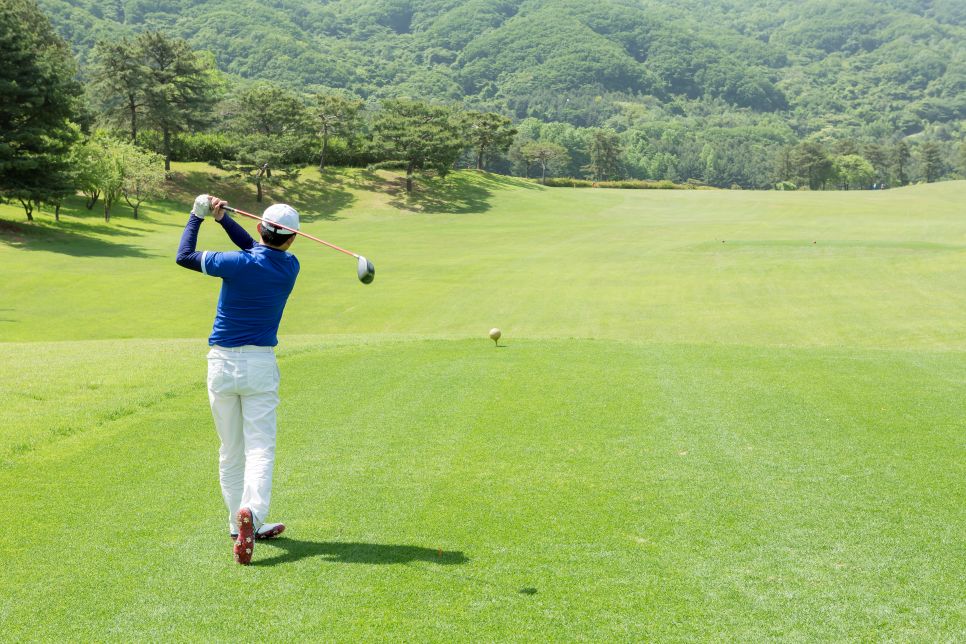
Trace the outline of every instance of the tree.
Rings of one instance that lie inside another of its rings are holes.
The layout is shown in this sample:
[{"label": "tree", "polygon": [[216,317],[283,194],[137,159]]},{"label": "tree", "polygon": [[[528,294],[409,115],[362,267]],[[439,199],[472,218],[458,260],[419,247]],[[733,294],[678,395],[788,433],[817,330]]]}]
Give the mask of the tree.
[{"label": "tree", "polygon": [[889,161],[887,152],[883,145],[875,143],[866,143],[863,147],[862,156],[870,162],[874,170],[873,180],[881,187],[888,177],[888,171]]},{"label": "tree", "polygon": [[121,191],[125,200],[132,209],[134,218],[137,219],[140,205],[145,199],[161,197],[164,193],[165,173],[163,167],[163,157],[156,153],[143,150],[131,144],[119,146],[123,176],[121,186]]},{"label": "tree", "polygon": [[593,180],[598,181],[620,178],[623,170],[623,150],[616,132],[608,129],[594,129],[591,133],[588,143],[588,154],[591,161],[582,168]]},{"label": "tree", "polygon": [[109,222],[112,207],[122,195],[124,183],[124,159],[126,150],[134,144],[119,141],[102,132],[94,134],[87,143],[88,148],[83,154],[89,165],[84,169],[85,181],[89,181],[91,187],[102,195],[105,222]]},{"label": "tree", "polygon": [[429,167],[443,176],[447,174],[466,145],[464,130],[458,117],[451,109],[422,102],[404,99],[382,101],[382,109],[373,126],[376,144],[382,147],[386,157],[407,161],[406,187],[409,194],[413,194],[413,178],[415,170]]},{"label": "tree", "polygon": [[[263,82],[253,85],[240,93],[237,103],[237,113],[230,125],[238,142],[237,162],[227,164],[229,168],[256,186],[256,201],[260,203],[263,199],[264,185],[297,174],[294,163],[302,158],[310,128],[310,118],[303,99],[293,92],[272,83]],[[281,176],[273,177],[273,170],[282,172]]]},{"label": "tree", "polygon": [[485,160],[487,152],[494,152],[507,153],[517,133],[516,129],[512,127],[512,120],[497,113],[468,112],[466,115],[468,138],[476,153],[476,170],[483,170],[485,166]]},{"label": "tree", "polygon": [[77,139],[77,129],[69,122],[75,111],[80,88],[74,79],[76,71],[74,61],[66,44],[52,28],[49,21],[32,0],[5,0],[0,6],[0,91],[0,199],[17,199],[21,204],[29,221],[36,205],[52,199],[57,201],[73,189],[68,158],[70,147]]},{"label": "tree", "polygon": [[142,116],[148,104],[148,97],[151,86],[151,71],[145,63],[143,53],[139,48],[139,43],[129,38],[123,37],[115,40],[99,41],[95,46],[91,90],[107,122],[118,124],[126,124],[129,128],[132,143],[137,140],[139,118]]},{"label": "tree", "polygon": [[892,162],[894,177],[900,186],[906,185],[909,181],[908,173],[911,160],[911,153],[908,143],[904,140],[899,140],[894,147],[892,151]]},{"label": "tree", "polygon": [[785,183],[791,182],[795,171],[793,161],[793,153],[794,147],[785,145],[778,150],[775,156],[775,172],[779,181]]},{"label": "tree", "polygon": [[263,199],[264,185],[277,184],[298,177],[299,170],[295,164],[287,162],[290,142],[262,134],[251,134],[240,138],[237,155],[237,161],[225,163],[226,168],[256,186],[256,201],[260,203]]},{"label": "tree", "polygon": [[940,145],[934,141],[929,141],[921,145],[920,150],[920,162],[922,169],[922,174],[928,184],[937,180],[942,176],[944,169],[944,164]]},{"label": "tree", "polygon": [[272,137],[303,136],[309,132],[309,115],[302,97],[292,91],[268,82],[259,82],[243,90],[238,97],[238,113],[231,128],[249,134],[258,134]]},{"label": "tree", "polygon": [[838,178],[845,190],[855,187],[867,186],[875,175],[875,171],[872,165],[869,161],[857,154],[847,154],[835,157],[833,164],[833,169],[834,173]]},{"label": "tree", "polygon": [[105,161],[106,149],[90,138],[76,144],[71,150],[70,165],[74,169],[75,185],[86,196],[85,205],[88,210],[92,210],[100,196],[100,183],[99,178],[102,173],[101,167]]},{"label": "tree", "polygon": [[325,158],[330,134],[345,134],[351,131],[363,103],[360,99],[347,97],[339,94],[317,94],[317,106],[314,112],[315,120],[322,137],[322,146],[319,158],[319,171],[325,171]]},{"label": "tree", "polygon": [[569,163],[569,155],[564,147],[556,144],[540,141],[526,143],[519,152],[527,161],[528,166],[535,163],[539,164],[541,168],[541,183],[545,185],[547,172],[556,173]]},{"label": "tree", "polygon": [[170,170],[172,134],[202,124],[205,116],[210,110],[216,88],[209,65],[203,58],[192,51],[185,40],[169,38],[160,32],[146,32],[137,37],[136,51],[149,71],[149,84],[146,96],[146,116],[148,121],[162,132],[162,146],[166,171]]},{"label": "tree", "polygon": [[796,146],[792,156],[797,175],[798,183],[808,185],[810,189],[814,190],[825,187],[826,182],[832,177],[833,171],[832,162],[823,146],[816,142],[804,142]]}]

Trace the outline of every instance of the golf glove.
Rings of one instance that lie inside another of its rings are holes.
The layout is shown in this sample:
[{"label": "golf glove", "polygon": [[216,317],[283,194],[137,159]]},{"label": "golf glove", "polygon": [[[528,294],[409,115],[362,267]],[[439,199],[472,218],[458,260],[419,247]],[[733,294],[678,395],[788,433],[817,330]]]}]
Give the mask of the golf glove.
[{"label": "golf glove", "polygon": [[211,213],[211,197],[207,194],[201,194],[196,197],[192,210],[192,214],[198,218],[203,219]]}]

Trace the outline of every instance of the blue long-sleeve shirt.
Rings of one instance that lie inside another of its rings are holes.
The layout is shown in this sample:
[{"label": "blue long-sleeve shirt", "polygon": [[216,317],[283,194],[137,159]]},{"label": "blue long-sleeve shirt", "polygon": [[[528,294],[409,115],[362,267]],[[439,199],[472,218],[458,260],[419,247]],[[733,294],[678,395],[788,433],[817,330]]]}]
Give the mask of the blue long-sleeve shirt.
[{"label": "blue long-sleeve shirt", "polygon": [[220,222],[230,239],[241,250],[230,252],[196,251],[197,238],[203,219],[191,215],[182,235],[176,261],[181,266],[223,279],[209,345],[232,347],[247,345],[266,346],[277,346],[277,332],[285,305],[295,283],[300,267],[297,258],[290,253],[259,244],[236,222],[226,214]]}]

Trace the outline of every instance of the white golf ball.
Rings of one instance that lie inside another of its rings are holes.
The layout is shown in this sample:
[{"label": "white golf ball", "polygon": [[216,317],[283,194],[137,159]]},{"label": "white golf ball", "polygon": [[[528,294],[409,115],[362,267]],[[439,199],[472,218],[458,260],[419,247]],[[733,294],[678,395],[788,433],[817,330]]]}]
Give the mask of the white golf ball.
[{"label": "white golf ball", "polygon": [[489,337],[495,341],[499,340],[502,334],[500,328],[492,328],[489,332]]}]

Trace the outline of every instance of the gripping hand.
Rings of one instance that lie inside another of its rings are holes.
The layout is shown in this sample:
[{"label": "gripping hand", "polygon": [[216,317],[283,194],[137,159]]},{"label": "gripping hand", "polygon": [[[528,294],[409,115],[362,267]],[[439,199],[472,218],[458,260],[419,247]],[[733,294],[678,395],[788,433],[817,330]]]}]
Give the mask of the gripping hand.
[{"label": "gripping hand", "polygon": [[192,214],[202,220],[212,212],[211,201],[211,197],[206,194],[201,194],[196,197],[192,210]]}]

